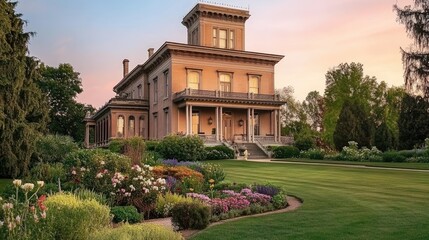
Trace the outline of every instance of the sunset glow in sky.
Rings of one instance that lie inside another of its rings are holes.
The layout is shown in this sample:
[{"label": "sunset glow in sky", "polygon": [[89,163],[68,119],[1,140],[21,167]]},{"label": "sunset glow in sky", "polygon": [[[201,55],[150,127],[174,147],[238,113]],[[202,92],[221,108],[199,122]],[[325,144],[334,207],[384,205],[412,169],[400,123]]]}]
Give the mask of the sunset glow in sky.
[{"label": "sunset glow in sky", "polygon": [[[328,70],[344,62],[359,62],[363,64],[365,73],[389,84],[397,86],[403,85],[403,71],[400,51],[400,47],[407,49],[411,41],[407,36],[403,26],[396,22],[396,15],[392,7],[396,3],[400,6],[410,5],[412,0],[328,0],[324,1],[310,0],[291,1],[287,0],[236,0],[232,1],[218,0],[217,2],[249,7],[251,16],[246,23],[246,50],[285,55],[284,59],[276,66],[276,89],[291,85],[295,90],[295,97],[302,101],[311,90],[318,90],[322,95],[325,87],[325,75]],[[166,41],[186,43],[186,28],[181,23],[182,19],[198,1],[194,0],[136,0],[118,1],[96,0],[20,0],[17,9],[28,23],[26,30],[38,33],[30,41],[30,54],[37,57],[47,65],[56,66],[61,63],[70,63],[81,75],[84,92],[78,96],[78,101],[99,107],[115,95],[112,88],[122,77],[122,61],[125,57],[130,60],[130,69],[147,60],[147,49],[151,47],[157,49]]]}]

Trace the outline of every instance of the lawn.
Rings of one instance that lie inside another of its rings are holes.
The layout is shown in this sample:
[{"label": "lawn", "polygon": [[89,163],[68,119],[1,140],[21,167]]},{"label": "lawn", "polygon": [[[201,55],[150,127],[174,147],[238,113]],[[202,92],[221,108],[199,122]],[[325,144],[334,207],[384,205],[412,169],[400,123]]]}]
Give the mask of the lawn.
[{"label": "lawn", "polygon": [[356,165],[370,167],[377,167],[396,168],[417,169],[429,170],[429,163],[411,163],[381,162],[358,162],[348,161],[326,160],[322,160],[304,159],[300,159],[290,158],[288,159],[274,159],[271,161],[279,161],[294,162],[315,163],[331,164],[344,165]]},{"label": "lawn", "polygon": [[231,160],[229,161],[215,161],[224,167],[228,175],[227,180],[233,182],[269,182],[283,186],[289,193],[303,198],[304,203],[299,210],[290,213],[276,214],[261,217],[252,217],[208,228],[195,236],[193,240],[206,239],[390,239],[429,239],[429,173],[419,172],[372,169],[348,168],[337,166],[324,166],[272,163],[260,163]]}]

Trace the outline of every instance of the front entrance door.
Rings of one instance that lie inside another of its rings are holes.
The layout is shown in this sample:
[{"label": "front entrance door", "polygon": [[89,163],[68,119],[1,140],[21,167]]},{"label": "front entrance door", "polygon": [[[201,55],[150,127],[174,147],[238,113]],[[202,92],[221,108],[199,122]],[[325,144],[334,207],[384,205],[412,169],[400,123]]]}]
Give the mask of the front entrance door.
[{"label": "front entrance door", "polygon": [[232,131],[232,117],[231,113],[224,113],[223,116],[223,136],[224,140],[228,141],[232,141],[233,140],[232,137],[233,136]]}]

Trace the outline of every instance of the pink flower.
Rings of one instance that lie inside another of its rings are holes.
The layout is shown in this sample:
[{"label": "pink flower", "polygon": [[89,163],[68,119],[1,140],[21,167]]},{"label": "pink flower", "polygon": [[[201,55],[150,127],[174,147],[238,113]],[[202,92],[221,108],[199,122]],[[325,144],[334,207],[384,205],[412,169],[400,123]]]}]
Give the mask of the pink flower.
[{"label": "pink flower", "polygon": [[43,211],[41,214],[41,218],[45,219],[46,217],[46,211]]}]

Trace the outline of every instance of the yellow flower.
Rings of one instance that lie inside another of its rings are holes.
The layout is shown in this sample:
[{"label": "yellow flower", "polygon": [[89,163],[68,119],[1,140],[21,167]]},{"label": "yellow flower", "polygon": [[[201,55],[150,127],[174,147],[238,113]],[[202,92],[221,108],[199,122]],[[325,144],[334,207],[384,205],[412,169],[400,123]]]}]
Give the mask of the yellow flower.
[{"label": "yellow flower", "polygon": [[192,193],[194,190],[193,188],[189,188],[189,189]]},{"label": "yellow flower", "polygon": [[212,190],[214,188],[214,184],[211,184],[210,187]]},{"label": "yellow flower", "polygon": [[211,184],[212,184],[216,181],[214,179],[210,179],[209,182]]}]

